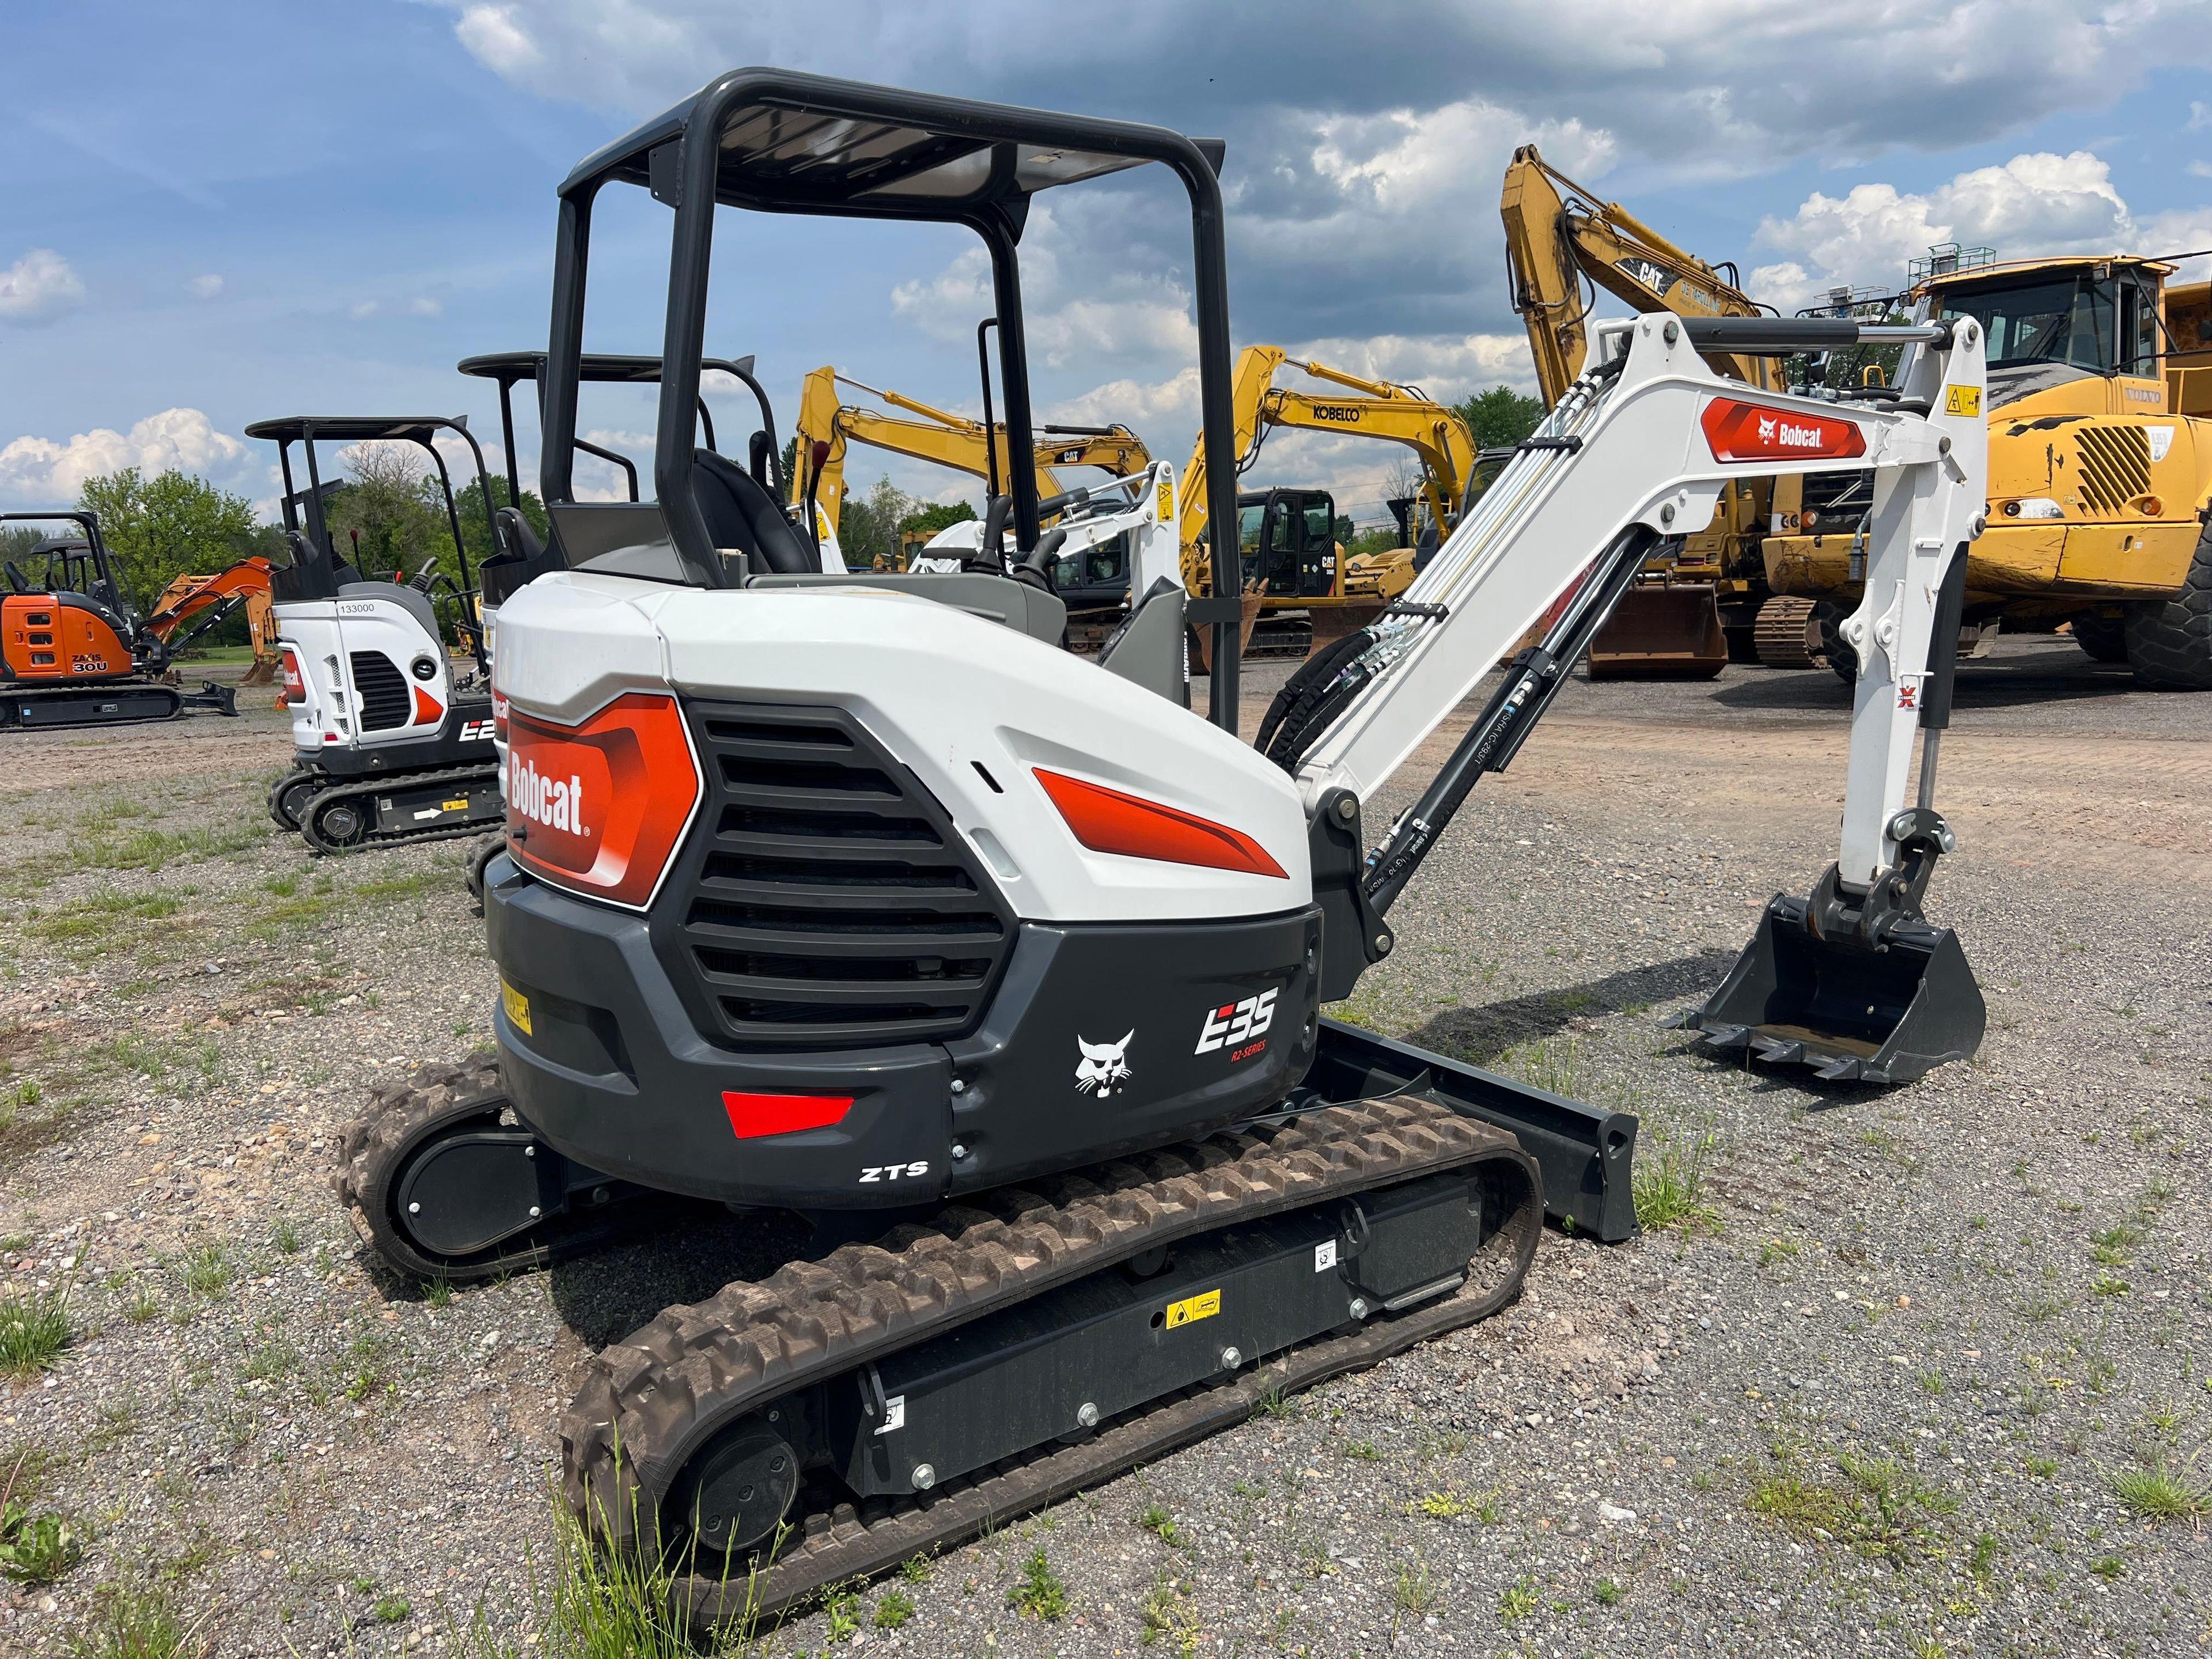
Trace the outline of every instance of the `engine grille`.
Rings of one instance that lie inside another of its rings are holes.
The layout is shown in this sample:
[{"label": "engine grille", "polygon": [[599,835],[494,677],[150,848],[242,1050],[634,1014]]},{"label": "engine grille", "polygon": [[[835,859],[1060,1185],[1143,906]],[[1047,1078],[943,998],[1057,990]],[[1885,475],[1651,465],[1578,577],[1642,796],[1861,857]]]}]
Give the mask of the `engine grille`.
[{"label": "engine grille", "polygon": [[1802,479],[1801,528],[1824,535],[1851,533],[1872,507],[1873,477],[1872,471],[1845,471],[1809,474]]},{"label": "engine grille", "polygon": [[413,705],[405,678],[388,657],[379,652],[358,651],[349,653],[352,678],[360,700],[359,725],[362,731],[386,730],[409,724]]},{"label": "engine grille", "polygon": [[694,1012],[710,1012],[716,1041],[750,1048],[838,1048],[943,1039],[966,1033],[980,1020],[1014,933],[1014,918],[939,804],[848,713],[836,708],[691,703],[687,706],[708,786],[704,812],[678,872],[681,924],[662,946],[663,960],[695,989]]},{"label": "engine grille", "polygon": [[2077,481],[2083,505],[2093,513],[2107,516],[2119,514],[2128,502],[2149,492],[2151,463],[2148,433],[2142,426],[2084,426],[2076,435]]}]

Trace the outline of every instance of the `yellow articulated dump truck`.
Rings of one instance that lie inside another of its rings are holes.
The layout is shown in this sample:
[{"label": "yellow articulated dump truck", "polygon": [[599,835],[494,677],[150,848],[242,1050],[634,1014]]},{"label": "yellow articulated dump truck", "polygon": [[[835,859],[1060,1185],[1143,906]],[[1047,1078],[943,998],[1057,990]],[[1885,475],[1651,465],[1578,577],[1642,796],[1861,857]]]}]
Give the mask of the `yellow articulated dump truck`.
[{"label": "yellow articulated dump truck", "polygon": [[[1990,482],[1987,529],[1968,550],[1966,622],[2008,632],[2051,632],[2063,624],[2093,659],[2130,664],[2139,684],[2161,690],[2212,690],[2212,285],[2165,286],[2175,267],[2152,258],[2116,256],[2048,258],[1964,269],[1926,278],[1909,295],[1917,318],[1976,317],[1987,331]],[[1818,600],[1810,628],[1838,672],[1849,678],[1856,665],[1833,630],[1860,598],[1869,502],[1863,475],[1819,475],[1777,485],[1771,530],[1762,550],[1771,591]],[[1856,395],[1895,397],[1878,386]]]}]

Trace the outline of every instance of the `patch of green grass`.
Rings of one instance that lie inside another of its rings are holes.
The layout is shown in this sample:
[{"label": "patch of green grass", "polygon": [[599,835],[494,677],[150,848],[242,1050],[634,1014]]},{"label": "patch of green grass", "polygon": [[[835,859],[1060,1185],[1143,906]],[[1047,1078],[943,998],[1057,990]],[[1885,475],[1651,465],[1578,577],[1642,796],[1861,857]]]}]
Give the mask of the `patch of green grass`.
[{"label": "patch of green grass", "polygon": [[1601,1605],[1609,1607],[1617,1606],[1622,1598],[1622,1588],[1610,1577],[1601,1577],[1593,1588],[1593,1596]]},{"label": "patch of green grass", "polygon": [[124,1583],[100,1584],[93,1595],[93,1615],[82,1630],[70,1638],[71,1659],[204,1659],[214,1650],[206,1639],[185,1625],[171,1605],[166,1592],[158,1587]]},{"label": "patch of green grass", "polygon": [[2091,1236],[2093,1260],[2104,1267],[2117,1267],[2132,1265],[2132,1248],[2142,1241],[2142,1235],[2137,1229],[2123,1224]]},{"label": "patch of green grass", "polygon": [[896,1588],[886,1590],[879,1600],[873,1616],[873,1624],[880,1629],[897,1630],[908,1622],[915,1614],[915,1605],[912,1599]]},{"label": "patch of green grass", "polygon": [[1045,1550],[1040,1546],[1029,1557],[1024,1565],[1022,1578],[1008,1594],[1008,1604],[1022,1615],[1051,1622],[1059,1620],[1069,1610],[1066,1584],[1053,1571]]},{"label": "patch of green grass", "polygon": [[1794,1240],[1776,1238],[1765,1241],[1762,1245],[1759,1258],[1759,1265],[1763,1267],[1772,1265],[1775,1261],[1796,1259],[1801,1255],[1801,1246]]},{"label": "patch of green grass", "polygon": [[1472,1505],[1458,1493],[1451,1492],[1432,1492],[1421,1498],[1413,1507],[1415,1512],[1434,1519],[1453,1519],[1468,1512]]},{"label": "patch of green grass", "polygon": [[2057,1460],[2037,1455],[2030,1455],[2025,1461],[2025,1467],[2030,1475],[2039,1479],[2049,1479],[2056,1474],[2059,1466]]},{"label": "patch of green grass", "polygon": [[1704,1198],[1705,1161],[1714,1146],[1711,1136],[1703,1136],[1687,1147],[1657,1147],[1637,1159],[1632,1169],[1632,1192],[1638,1224],[1650,1231],[1674,1227],[1688,1235],[1702,1230],[1718,1232],[1718,1216]]},{"label": "patch of green grass", "polygon": [[1436,1607],[1440,1598],[1439,1588],[1425,1565],[1417,1563],[1413,1565],[1401,1568],[1394,1577],[1392,1589],[1394,1602],[1402,1612],[1417,1617],[1425,1615]]},{"label": "patch of green grass", "polygon": [[1370,1441],[1359,1440],[1346,1443],[1341,1449],[1344,1456],[1355,1461],[1371,1462],[1380,1461],[1382,1455]]},{"label": "patch of green grass", "polygon": [[2125,1564],[2116,1555],[2106,1555],[2092,1563],[2089,1571],[2108,1583],[2117,1582],[2126,1576]]},{"label": "patch of green grass", "polygon": [[274,1247],[281,1255],[290,1255],[297,1254],[304,1246],[304,1241],[295,1224],[288,1216],[279,1218],[272,1231],[271,1242]]},{"label": "patch of green grass", "polygon": [[451,1304],[453,1296],[452,1282],[442,1275],[437,1279],[425,1282],[422,1287],[424,1301],[432,1309],[444,1309]]},{"label": "patch of green grass", "polygon": [[2107,1488],[2128,1510],[2151,1520],[2192,1519],[2212,1514],[2212,1489],[2189,1483],[2163,1467],[2132,1468],[2102,1472]]},{"label": "patch of green grass", "polygon": [[928,1582],[934,1576],[935,1567],[933,1561],[922,1555],[908,1558],[899,1565],[898,1576],[904,1583],[919,1583]]},{"label": "patch of green grass", "polygon": [[290,897],[298,891],[298,878],[289,873],[269,877],[262,884],[264,890],[280,897]]},{"label": "patch of green grass", "polygon": [[2101,1273],[2092,1281],[2091,1289],[2094,1294],[2102,1297],[2124,1297],[2130,1293],[2132,1287],[2130,1283],[2108,1269]]},{"label": "patch of green grass", "polygon": [[234,1270],[222,1246],[211,1241],[196,1246],[184,1257],[182,1276],[186,1289],[210,1301],[222,1299],[234,1279]]},{"label": "patch of green grass", "polygon": [[410,1603],[404,1597],[388,1595],[380,1598],[372,1607],[372,1614],[380,1623],[391,1624],[404,1620],[412,1611]]},{"label": "patch of green grass", "polygon": [[1136,1523],[1140,1529],[1152,1533],[1162,1541],[1172,1547],[1181,1546],[1182,1541],[1176,1525],[1170,1513],[1161,1504],[1154,1503],[1146,1507],[1139,1516]]},{"label": "patch of green grass", "polygon": [[1949,1493],[1921,1481],[1909,1468],[1893,1460],[1867,1457],[1847,1450],[1838,1453],[1833,1462],[1842,1481],[1814,1480],[1799,1472],[1786,1459],[1783,1468],[1757,1482],[1748,1500],[1751,1509],[1792,1530],[1845,1544],[1863,1553],[1904,1564],[1936,1540],[1929,1521],[1956,1510],[1958,1500]]},{"label": "patch of green grass", "polygon": [[267,827],[249,819],[219,826],[195,825],[175,830],[144,827],[112,840],[97,832],[70,848],[68,867],[76,870],[141,869],[155,873],[171,865],[202,862],[253,846],[267,839]]},{"label": "patch of green grass", "polygon": [[1946,1384],[1940,1370],[1932,1370],[1920,1374],[1918,1380],[1923,1391],[1932,1396],[1940,1396],[1945,1390]]},{"label": "patch of green grass", "polygon": [[1536,1613],[1541,1608],[1541,1599],[1531,1578],[1524,1577],[1502,1592],[1498,1604],[1498,1615],[1502,1621],[1509,1625],[1516,1624]]},{"label": "patch of green grass", "polygon": [[0,1373],[24,1379],[49,1369],[75,1335],[68,1309],[68,1286],[64,1285],[48,1291],[26,1291],[0,1295]]}]

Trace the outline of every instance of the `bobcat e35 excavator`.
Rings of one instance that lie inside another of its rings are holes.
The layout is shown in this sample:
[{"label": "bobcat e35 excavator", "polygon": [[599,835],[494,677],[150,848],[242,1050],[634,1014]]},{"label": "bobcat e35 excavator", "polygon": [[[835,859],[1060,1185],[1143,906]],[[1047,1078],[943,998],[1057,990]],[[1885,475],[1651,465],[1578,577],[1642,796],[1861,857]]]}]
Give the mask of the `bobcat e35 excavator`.
[{"label": "bobcat e35 excavator", "polygon": [[[1058,602],[1036,585],[1038,515],[1016,247],[1034,193],[1148,161],[1170,169],[1191,202],[1201,398],[1215,522],[1235,522],[1219,147],[1154,128],[751,69],[735,72],[581,164],[562,188],[541,483],[565,569],[533,580],[502,611],[496,677],[505,705],[508,848],[487,872],[487,933],[502,981],[496,1060],[421,1073],[346,1131],[338,1188],[364,1237],[409,1277],[480,1277],[543,1263],[599,1240],[639,1194],[673,1194],[892,1230],[665,1313],[599,1354],[562,1421],[567,1501],[608,1546],[666,1559],[686,1614],[708,1627],[938,1547],[1240,1421],[1257,1403],[1477,1320],[1517,1293],[1545,1212],[1606,1239],[1628,1232],[1633,1123],[1323,1018],[1395,945],[1387,914],[1481,772],[1503,768],[1654,546],[1747,471],[1871,468],[1877,506],[1842,853],[1777,963],[1832,988],[1916,966],[1919,892],[1949,830],[1902,795],[1939,607],[1982,501],[1981,343],[1973,325],[1915,329],[1899,405],[1848,408],[1751,392],[1705,367],[1703,349],[1804,349],[1786,325],[1644,317],[1612,330],[1606,359],[1582,376],[1387,615],[1306,665],[1270,710],[1261,751],[1238,740],[1237,629],[1221,627],[1203,716],[1128,672],[1125,653],[1182,658],[1185,620],[1235,621],[1234,541],[1214,544],[1216,602],[1153,593],[1120,644],[1095,660],[1059,649]],[[789,525],[732,555],[728,533],[770,521],[692,448],[692,412],[714,239],[747,222],[717,207],[965,223],[982,236],[995,273],[1018,575],[823,575]],[[591,213],[601,190],[646,186],[674,213],[656,503],[580,502],[568,477]],[[1521,653],[1435,782],[1373,842],[1363,818],[1376,792],[1595,557],[1595,568],[1538,647]],[[1809,1057],[1828,1009],[1800,977],[1775,992]],[[1869,1018],[1852,988],[1832,1042],[1851,1053]]]}]

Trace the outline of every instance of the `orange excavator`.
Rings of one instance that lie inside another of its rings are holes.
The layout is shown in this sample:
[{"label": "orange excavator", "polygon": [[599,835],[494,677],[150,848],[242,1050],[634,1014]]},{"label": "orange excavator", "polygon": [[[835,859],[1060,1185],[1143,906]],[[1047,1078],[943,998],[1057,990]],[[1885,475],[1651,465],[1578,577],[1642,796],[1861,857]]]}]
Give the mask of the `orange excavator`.
[{"label": "orange excavator", "polygon": [[243,559],[215,574],[182,574],[174,578],[157,599],[154,613],[146,619],[145,629],[175,651],[244,606],[254,657],[240,685],[274,684],[279,661],[277,632],[273,609],[270,560],[256,556]]},{"label": "orange excavator", "polygon": [[191,709],[236,715],[235,689],[208,681],[191,694],[164,682],[175,652],[201,629],[183,629],[180,619],[164,635],[132,607],[94,513],[66,511],[0,514],[0,522],[46,521],[74,525],[76,532],[46,538],[0,567],[6,589],[0,596],[0,726],[33,729],[172,720]]}]

